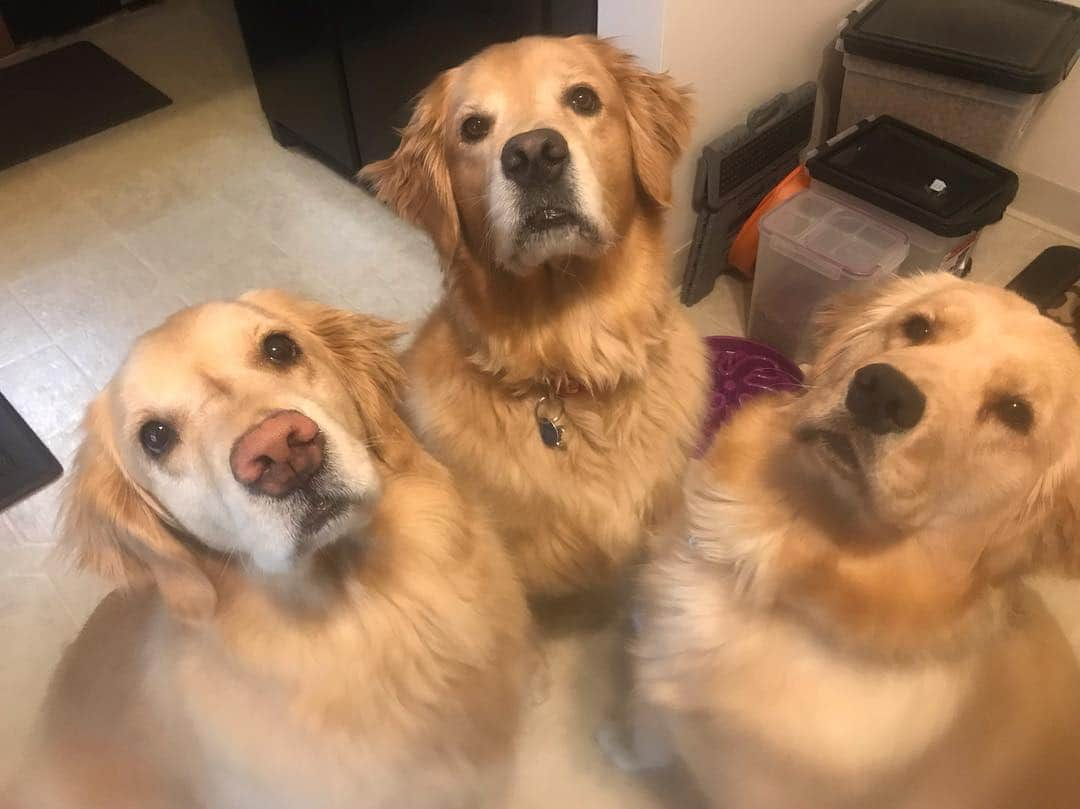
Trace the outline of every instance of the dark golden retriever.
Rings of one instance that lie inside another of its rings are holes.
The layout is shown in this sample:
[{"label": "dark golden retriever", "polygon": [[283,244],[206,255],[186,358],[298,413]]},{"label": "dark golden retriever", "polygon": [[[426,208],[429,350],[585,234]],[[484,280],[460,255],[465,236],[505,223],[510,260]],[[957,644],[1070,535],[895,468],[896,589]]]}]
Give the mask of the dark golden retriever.
[{"label": "dark golden retriever", "polygon": [[470,492],[487,503],[532,595],[560,596],[611,583],[642,548],[646,534],[677,503],[684,467],[697,439],[705,407],[706,366],[701,342],[674,299],[663,219],[672,196],[671,171],[690,133],[688,96],[666,76],[645,71],[627,54],[594,37],[534,38],[492,47],[444,74],[422,93],[395,155],[363,170],[382,200],[431,234],[444,262],[446,296],[424,325],[405,361],[410,380],[409,404],[422,437]]}]

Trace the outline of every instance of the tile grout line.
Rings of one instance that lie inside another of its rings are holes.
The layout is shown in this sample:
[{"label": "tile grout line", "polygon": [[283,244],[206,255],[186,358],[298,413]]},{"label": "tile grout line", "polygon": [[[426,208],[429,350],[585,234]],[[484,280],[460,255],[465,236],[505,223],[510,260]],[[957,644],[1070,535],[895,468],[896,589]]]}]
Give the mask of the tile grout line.
[{"label": "tile grout line", "polygon": [[[136,262],[144,268],[155,281],[155,287],[162,286],[167,286],[167,279],[163,277],[161,269],[154,266],[153,262],[140,253],[125,232],[108,225],[113,237],[122,248],[134,258]],[[187,299],[173,290],[168,290],[179,297],[187,305],[191,305]]]},{"label": "tile grout line", "polygon": [[[43,323],[39,320],[25,303],[13,287],[10,282],[7,282],[5,288],[8,293],[16,303],[27,315],[30,319],[46,336],[50,341],[50,343],[55,344],[55,338],[45,327]],[[11,363],[4,363],[6,365]]]},{"label": "tile grout line", "polygon": [[26,315],[48,340],[48,344],[32,351],[25,355],[6,362],[0,363],[0,370],[12,364],[52,346],[57,344],[55,339],[22,301],[11,286],[10,282],[3,282],[3,291],[7,292],[10,298]]},{"label": "tile grout line", "polygon": [[[44,333],[50,337],[51,343],[33,351],[11,362],[0,366],[0,370],[8,368],[18,362],[21,362],[43,353],[50,349],[54,349],[60,353],[75,369],[83,381],[94,391],[98,391],[97,387],[77,362],[65,352],[61,346],[55,342],[47,332]],[[55,433],[40,436],[43,441],[47,438],[54,438],[65,430],[60,430]]]},{"label": "tile grout line", "polygon": [[11,535],[16,541],[12,544],[21,545],[26,543],[18,541],[21,538],[25,540],[25,538],[21,531],[13,524],[5,513],[0,513],[0,529],[7,528]]},{"label": "tile grout line", "polygon": [[[87,405],[99,396],[100,391],[97,385],[84,368],[58,344],[54,345],[64,358],[68,360],[94,393]],[[80,429],[84,418],[80,418],[76,424],[74,429]]]},{"label": "tile grout line", "polygon": [[283,245],[278,242],[274,234],[274,229],[267,227],[245,209],[223,196],[221,192],[216,190],[211,192],[210,196],[214,198],[219,202],[235,210],[244,223],[256,229],[264,239],[284,256],[296,262],[306,270],[311,271],[311,268],[307,260],[294,254]]},{"label": "tile grout line", "polygon": [[[164,284],[168,281],[162,275],[161,271],[139,252],[129,238],[126,232],[116,227],[101,214],[96,209],[79,185],[71,185],[67,183],[62,174],[58,176],[47,164],[43,164],[38,168],[62,188],[73,196],[79,205],[87,210],[94,217],[111,239],[117,243],[148,271],[158,284]],[[186,297],[180,296],[184,303],[190,305]],[[149,220],[145,225],[157,220]]]},{"label": "tile grout line", "polygon": [[[52,343],[21,358],[15,362],[23,361],[54,348],[73,368],[78,376],[92,393],[91,397],[82,407],[82,412],[77,420],[69,426],[63,426],[51,432],[40,431],[28,423],[31,429],[41,442],[55,455],[55,451],[49,446],[49,442],[68,432],[81,431],[86,408],[101,392],[80,366],[58,345]],[[24,544],[45,544],[34,542],[22,532],[17,532],[24,537]],[[49,486],[59,485],[62,479],[52,482]],[[9,368],[15,363],[11,363],[2,367]],[[68,469],[64,469],[65,474]],[[10,403],[15,406],[14,402]]]},{"label": "tile grout line", "polygon": [[[44,575],[49,581],[57,598],[68,617],[77,631],[80,631],[85,622],[89,617],[89,615],[82,619],[77,618],[74,610],[68,600],[63,594],[54,577],[54,571],[45,570]],[[76,568],[64,569],[72,575],[94,575],[85,573]]]}]

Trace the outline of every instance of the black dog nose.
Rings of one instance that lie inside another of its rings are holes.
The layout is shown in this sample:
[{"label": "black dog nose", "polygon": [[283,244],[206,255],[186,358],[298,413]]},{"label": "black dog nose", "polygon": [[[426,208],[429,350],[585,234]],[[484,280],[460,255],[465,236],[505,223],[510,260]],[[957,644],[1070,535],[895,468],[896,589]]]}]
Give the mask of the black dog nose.
[{"label": "black dog nose", "polygon": [[849,386],[845,403],[856,423],[876,434],[898,433],[909,430],[919,422],[925,410],[926,397],[910,379],[893,366],[881,362],[865,366],[856,372]]},{"label": "black dog nose", "polygon": [[507,178],[522,186],[538,186],[549,185],[560,178],[565,167],[569,153],[567,142],[560,133],[552,129],[544,128],[518,134],[509,139],[504,146],[501,156],[501,162],[504,174]]}]

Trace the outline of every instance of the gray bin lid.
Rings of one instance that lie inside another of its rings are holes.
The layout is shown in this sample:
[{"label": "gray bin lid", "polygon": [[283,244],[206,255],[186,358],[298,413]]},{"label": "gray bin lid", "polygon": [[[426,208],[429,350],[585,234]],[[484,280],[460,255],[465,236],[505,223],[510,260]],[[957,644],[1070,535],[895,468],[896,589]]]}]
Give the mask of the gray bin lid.
[{"label": "gray bin lid", "polygon": [[851,17],[840,35],[845,52],[1032,95],[1050,90],[1065,78],[1080,52],[1080,8],[1046,0],[875,0]]}]

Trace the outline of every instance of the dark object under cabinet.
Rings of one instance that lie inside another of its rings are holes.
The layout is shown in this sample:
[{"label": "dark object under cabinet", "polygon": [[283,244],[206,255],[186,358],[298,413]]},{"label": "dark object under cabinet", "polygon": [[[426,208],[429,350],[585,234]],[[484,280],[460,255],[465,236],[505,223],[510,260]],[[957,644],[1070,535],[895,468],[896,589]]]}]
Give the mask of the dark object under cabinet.
[{"label": "dark object under cabinet", "polygon": [[0,0],[0,13],[15,45],[21,45],[48,37],[54,37],[91,24],[132,4],[130,0]]},{"label": "dark object under cabinet", "polygon": [[365,163],[388,156],[398,143],[397,129],[405,125],[413,98],[438,72],[458,64],[487,45],[531,34],[596,33],[596,2],[568,0],[458,0],[454,2],[419,2],[412,0],[394,3],[284,0],[234,0],[260,98],[275,138],[284,146],[305,145],[338,171],[352,175]]}]

